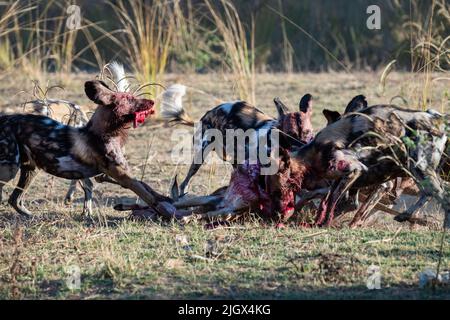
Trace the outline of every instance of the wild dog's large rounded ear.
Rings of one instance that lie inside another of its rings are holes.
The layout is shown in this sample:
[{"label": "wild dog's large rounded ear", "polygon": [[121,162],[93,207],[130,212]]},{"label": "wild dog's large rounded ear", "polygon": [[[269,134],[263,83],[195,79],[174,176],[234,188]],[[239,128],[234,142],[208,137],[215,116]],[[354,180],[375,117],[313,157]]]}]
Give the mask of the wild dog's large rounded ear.
[{"label": "wild dog's large rounded ear", "polygon": [[279,144],[282,148],[290,150],[291,149],[294,147],[301,147],[305,145],[305,143],[296,139],[290,135],[282,131],[277,129],[279,134]]},{"label": "wild dog's large rounded ear", "polygon": [[299,104],[299,108],[300,112],[306,113],[310,110],[312,109],[313,97],[311,94],[305,94],[301,99]]},{"label": "wild dog's large rounded ear", "polygon": [[327,120],[328,121],[327,125],[329,125],[337,121],[338,121],[341,116],[341,115],[339,112],[326,109],[324,109],[323,112],[323,114]]},{"label": "wild dog's large rounded ear", "polygon": [[279,97],[275,97],[277,98],[274,98],[274,103],[277,109],[279,119],[290,112],[289,108],[281,101]]},{"label": "wild dog's large rounded ear", "polygon": [[108,105],[112,103],[112,100],[114,93],[103,81],[95,80],[97,81],[87,81],[85,84],[85,92],[88,98],[94,102],[100,105]]},{"label": "wild dog's large rounded ear", "polygon": [[363,95],[359,95],[355,97],[354,97],[347,106],[345,110],[345,113],[358,112],[358,111],[368,107],[368,103],[365,96]]}]

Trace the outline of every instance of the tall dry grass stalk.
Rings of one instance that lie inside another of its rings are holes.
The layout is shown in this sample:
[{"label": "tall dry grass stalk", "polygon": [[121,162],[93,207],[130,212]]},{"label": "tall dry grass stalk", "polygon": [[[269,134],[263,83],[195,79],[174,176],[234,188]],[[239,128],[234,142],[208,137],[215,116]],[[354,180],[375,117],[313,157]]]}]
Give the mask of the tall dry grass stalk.
[{"label": "tall dry grass stalk", "polygon": [[[436,103],[433,99],[433,82],[438,81],[450,81],[450,37],[448,33],[450,26],[450,2],[443,0],[432,0],[429,10],[425,15],[419,8],[417,0],[412,0],[412,4],[410,14],[410,19],[404,26],[406,30],[410,30],[411,48],[411,65],[414,76],[414,81],[420,85],[411,92],[411,101],[420,108],[424,110],[431,107]],[[440,104],[444,109],[444,100]]]},{"label": "tall dry grass stalk", "polygon": [[[45,81],[47,71],[57,72],[61,74],[66,74],[73,71],[75,61],[81,60],[82,54],[88,50],[92,51],[99,67],[104,64],[96,44],[98,40],[106,37],[118,44],[112,32],[107,32],[98,25],[83,18],[81,27],[77,29],[67,28],[66,24],[68,16],[66,10],[73,3],[68,0],[51,0],[44,3],[36,1],[28,1],[26,5],[22,5],[24,1],[16,1],[8,3],[0,18],[0,70],[4,75],[11,71],[19,69],[21,73],[27,74],[30,78]],[[84,48],[76,45],[79,37],[84,34],[88,43]],[[98,30],[101,35],[98,39],[94,39],[91,34],[90,29]],[[92,64],[92,62],[83,61],[85,63]]]},{"label": "tall dry grass stalk", "polygon": [[[154,83],[160,81],[166,69],[175,27],[171,2],[153,1],[136,1],[138,0],[124,1],[120,0],[109,3],[115,11],[123,29],[123,44],[122,46],[126,53],[130,64],[134,71],[139,82],[144,83]],[[156,96],[161,88],[156,86],[152,88],[152,94]]]},{"label": "tall dry grass stalk", "polygon": [[15,34],[20,31],[20,29],[26,26],[22,23],[18,23],[19,19],[29,12],[35,9],[35,6],[29,3],[25,5],[20,0],[7,3],[0,3],[0,8],[2,8],[2,14],[0,14],[0,71],[5,72],[9,71],[14,65],[15,57],[12,44],[9,38],[10,34]]},{"label": "tall dry grass stalk", "polygon": [[187,72],[191,72],[203,71],[210,67],[216,61],[221,61],[222,55],[212,49],[218,44],[218,39],[215,35],[215,31],[205,25],[204,20],[205,20],[204,7],[200,6],[196,6],[193,0],[174,1],[173,8],[175,31],[171,46],[171,58],[172,66],[175,66],[177,71]]},{"label": "tall dry grass stalk", "polygon": [[[283,50],[282,55],[282,62],[285,72],[290,73],[292,73],[294,68],[293,60],[294,56],[294,50],[292,45],[288,38],[285,20],[281,19],[282,41],[282,46]],[[283,9],[282,0],[278,0],[278,5],[280,12],[283,12]]]},{"label": "tall dry grass stalk", "polygon": [[256,97],[255,93],[256,85],[255,75],[254,42],[255,26],[253,17],[252,20],[250,34],[250,40],[247,39],[247,34],[241,19],[234,5],[229,0],[220,0],[218,5],[213,5],[210,0],[204,0],[222,41],[220,41],[226,55],[225,63],[233,77],[240,99],[245,100],[252,104],[256,104]]},{"label": "tall dry grass stalk", "polygon": [[[434,88],[433,83],[439,81],[450,81],[450,35],[447,34],[450,27],[450,4],[444,0],[432,0],[427,12],[420,7],[418,0],[411,0],[408,14],[403,25],[403,37],[409,38],[410,45],[411,67],[411,80],[402,85],[401,93],[392,99],[400,98],[406,106],[423,110],[431,108],[438,109],[442,112],[449,112],[450,102],[448,91],[440,93],[433,92]],[[393,69],[396,59],[387,65],[383,71],[380,79],[379,90],[379,94],[383,96],[386,85],[387,79]],[[401,10],[402,5],[399,1],[395,1],[398,10]],[[440,101],[434,101],[437,94],[441,94]]]},{"label": "tall dry grass stalk", "polygon": [[[67,29],[66,24],[67,19],[66,10],[73,2],[69,0],[57,1],[54,3],[59,7],[60,15],[54,18],[54,25],[52,29],[52,35],[49,41],[49,47],[50,57],[54,62],[54,66],[55,70],[65,73],[73,71],[73,66],[75,61],[79,61],[97,68],[101,69],[106,63],[103,58],[97,45],[98,42],[106,38],[117,45],[123,45],[114,35],[119,31],[107,31],[100,26],[101,22],[93,22],[86,18],[83,18],[83,24],[77,29]],[[95,62],[82,59],[82,54],[89,50],[92,52],[95,58]],[[85,37],[87,44],[83,47],[77,46],[77,40],[81,34]],[[91,35],[93,30],[97,31],[100,35],[95,38]]]}]

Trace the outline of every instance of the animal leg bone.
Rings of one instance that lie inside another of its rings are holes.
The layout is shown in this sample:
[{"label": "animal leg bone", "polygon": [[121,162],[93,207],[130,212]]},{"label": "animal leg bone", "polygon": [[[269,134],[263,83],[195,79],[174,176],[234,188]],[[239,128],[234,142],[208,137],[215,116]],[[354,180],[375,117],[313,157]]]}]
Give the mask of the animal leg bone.
[{"label": "animal leg bone", "polygon": [[373,191],[367,198],[363,205],[359,208],[350,224],[350,227],[355,227],[362,224],[370,215],[372,211],[381,199],[387,192],[390,187],[386,185],[378,188]]},{"label": "animal leg bone", "polygon": [[362,174],[362,170],[355,170],[347,177],[342,178],[335,182],[330,193],[331,199],[330,204],[325,208],[326,218],[325,222],[318,225],[322,225],[329,226],[333,220],[336,207],[339,202],[355,182]]}]

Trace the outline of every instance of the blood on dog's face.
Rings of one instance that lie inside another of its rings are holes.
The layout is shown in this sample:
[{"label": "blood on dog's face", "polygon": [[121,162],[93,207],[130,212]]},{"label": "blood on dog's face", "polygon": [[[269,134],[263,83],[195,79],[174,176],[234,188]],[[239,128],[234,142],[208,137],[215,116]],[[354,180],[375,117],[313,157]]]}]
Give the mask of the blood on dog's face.
[{"label": "blood on dog's face", "polygon": [[110,119],[105,119],[119,127],[121,127],[133,123],[135,128],[139,125],[144,123],[146,118],[154,113],[154,101],[147,99],[138,98],[129,93],[113,92],[103,81],[88,81],[85,85],[85,91],[88,98],[99,105],[104,107],[101,112],[102,116],[106,116]]}]

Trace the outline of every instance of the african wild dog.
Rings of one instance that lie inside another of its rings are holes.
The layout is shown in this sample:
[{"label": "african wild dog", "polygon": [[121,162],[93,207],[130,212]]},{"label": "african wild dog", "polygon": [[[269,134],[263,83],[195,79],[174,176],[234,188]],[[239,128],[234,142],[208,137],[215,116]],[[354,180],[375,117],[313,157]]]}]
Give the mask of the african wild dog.
[{"label": "african wild dog", "polygon": [[277,126],[279,130],[303,144],[309,143],[314,137],[314,132],[312,124],[313,106],[313,98],[311,94],[306,94],[301,99],[299,105],[299,112],[291,112],[289,108],[284,104],[283,104],[279,98],[275,98],[274,101],[278,114],[278,124]]},{"label": "african wild dog", "polygon": [[[87,108],[66,100],[54,99],[45,97],[44,99],[38,99],[26,102],[23,109],[28,113],[45,116],[69,126],[76,127],[84,127],[89,121],[86,110]],[[77,189],[78,182],[84,192],[84,197],[83,214],[92,215],[92,205],[94,184],[89,178],[78,180],[71,180],[69,188],[64,199],[66,205],[71,203]],[[130,87],[123,65],[115,60],[105,66],[105,71],[109,72],[111,76],[110,80],[114,83],[115,89],[119,92],[128,92]],[[102,176],[96,178],[96,182],[112,182]]]},{"label": "african wild dog", "polygon": [[[349,226],[355,226],[362,223],[370,216],[371,212],[374,207],[384,211],[389,208],[377,205],[380,202],[389,205],[394,204],[396,200],[403,194],[416,196],[420,194],[420,190],[415,184],[413,179],[408,177],[401,177],[379,185],[375,185],[362,189],[352,188],[348,191],[340,202],[337,209],[339,215],[340,214],[358,209]],[[329,125],[339,120],[343,116],[346,116],[352,113],[356,113],[368,107],[368,103],[365,96],[359,95],[352,99],[345,109],[344,114],[342,115],[338,112],[325,109],[323,113],[327,120]],[[365,198],[364,204],[360,205],[359,198]],[[353,148],[358,148],[362,147],[357,141]],[[389,213],[396,214],[394,210],[388,210]],[[316,193],[320,196],[320,191]],[[313,194],[308,195],[311,198]]]},{"label": "african wild dog", "polygon": [[[354,114],[345,115],[319,132],[313,142],[291,154],[292,161],[296,164],[296,171],[301,172],[300,186],[309,190],[315,190],[310,185],[321,179],[327,179],[334,182],[330,190],[325,196],[322,202],[320,211],[316,221],[318,225],[329,224],[333,217],[336,206],[342,198],[343,194],[351,188],[360,189],[365,187],[376,186],[399,177],[406,177],[404,167],[408,169],[419,182],[429,178],[431,187],[419,186],[422,195],[417,204],[398,217],[397,221],[403,221],[409,219],[416,209],[420,207],[425,199],[433,196],[438,198],[444,205],[447,226],[449,213],[448,202],[445,197],[445,191],[440,187],[439,178],[434,174],[441,161],[441,156],[447,140],[445,129],[445,117],[432,110],[425,112],[404,109],[391,105],[380,105],[365,108]],[[416,147],[407,147],[407,153],[399,151],[402,145],[390,143],[381,138],[383,132],[384,136],[392,137],[397,142],[407,139],[415,142]],[[420,143],[416,132],[420,132],[430,140],[425,143]],[[378,136],[369,134],[374,131]],[[414,160],[418,165],[413,165]]]},{"label": "african wild dog", "polygon": [[[224,103],[207,112],[199,121],[201,125],[200,132],[202,139],[202,145],[196,152],[194,159],[205,159],[209,151],[208,147],[212,142],[207,129],[214,129],[220,131],[224,140],[220,142],[221,150],[215,150],[222,160],[231,162],[235,170],[238,164],[236,148],[233,152],[234,157],[230,157],[225,138],[227,137],[226,131],[230,129],[235,130],[239,129],[246,131],[250,129],[254,129],[258,135],[265,134],[270,134],[273,129],[277,130],[280,134],[280,146],[287,147],[293,145],[302,145],[304,142],[299,141],[297,137],[308,136],[302,132],[301,119],[296,122],[297,126],[291,126],[289,134],[285,134],[283,125],[280,125],[280,119],[288,119],[290,115],[277,120],[267,115],[257,108],[244,101],[238,101]],[[161,111],[162,117],[172,123],[183,124],[189,126],[195,126],[194,121],[183,108],[182,103],[182,98],[186,91],[186,87],[181,85],[173,85],[168,88],[164,94]],[[193,161],[186,177],[180,186],[180,194],[183,194],[188,185],[190,180],[198,171],[203,164]],[[311,99],[305,99],[301,105],[309,104]],[[268,153],[270,153],[270,146],[266,146]],[[309,108],[305,107],[305,111]]]},{"label": "african wild dog", "polygon": [[103,81],[87,81],[85,85],[85,92],[89,99],[95,102],[98,106],[90,121],[83,127],[77,128],[65,125],[45,116],[29,115],[8,115],[0,117],[0,189],[7,182],[13,179],[20,169],[20,178],[17,186],[9,198],[9,202],[17,212],[28,217],[32,214],[24,207],[23,196],[39,169],[55,176],[67,179],[85,179],[105,174],[113,179],[120,185],[133,191],[151,206],[155,201],[155,195],[150,192],[139,182],[131,177],[128,172],[128,165],[122,150],[127,138],[128,131],[133,125],[136,127],[144,122],[147,117],[154,113],[152,100],[138,98],[130,94],[114,92]]}]

